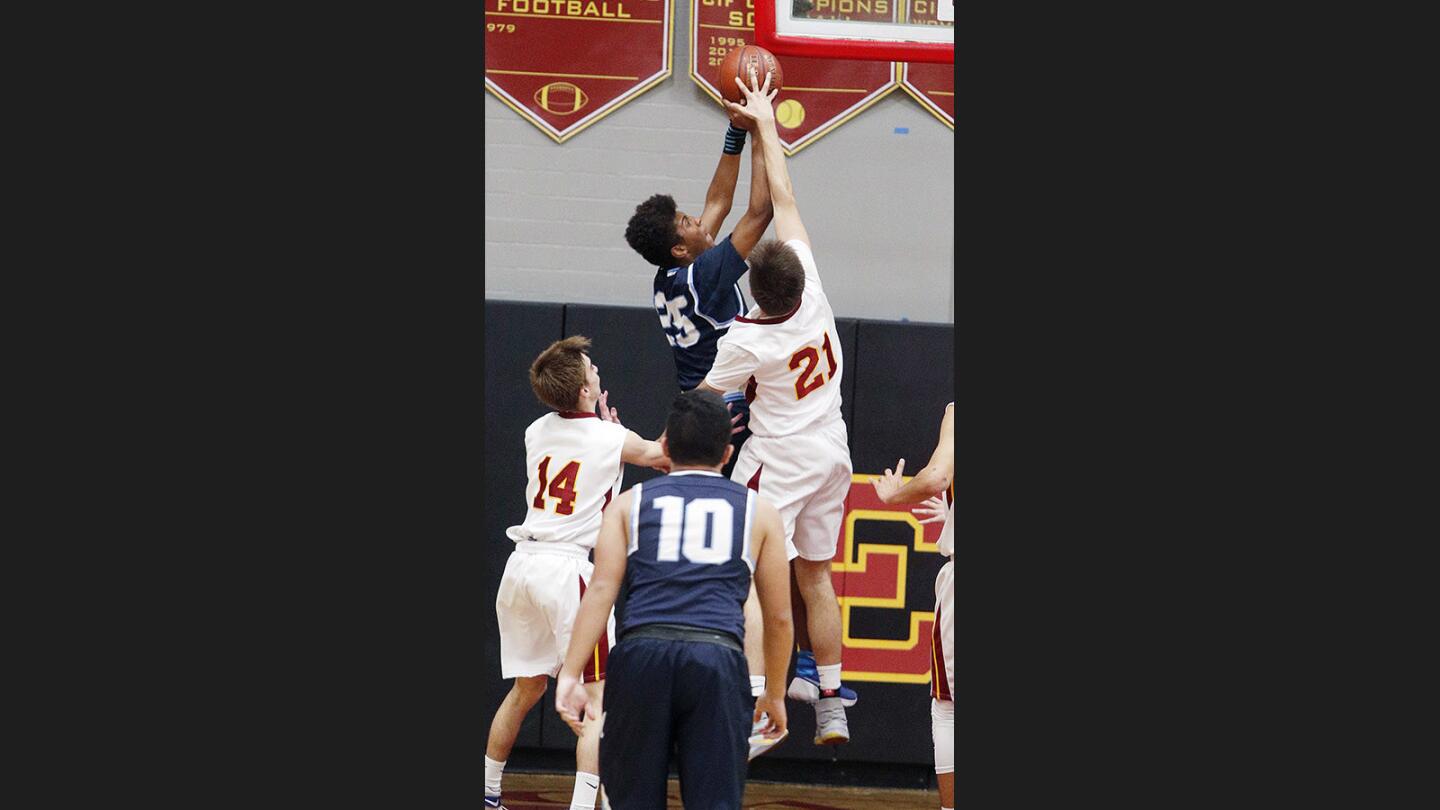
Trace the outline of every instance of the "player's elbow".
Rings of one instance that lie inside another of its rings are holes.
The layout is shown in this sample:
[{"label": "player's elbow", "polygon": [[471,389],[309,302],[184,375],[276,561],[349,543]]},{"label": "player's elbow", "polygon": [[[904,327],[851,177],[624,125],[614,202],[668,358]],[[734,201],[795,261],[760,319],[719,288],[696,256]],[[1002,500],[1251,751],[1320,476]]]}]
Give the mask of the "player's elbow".
[{"label": "player's elbow", "polygon": [[949,484],[949,477],[939,466],[928,466],[915,476],[919,481],[917,486],[923,490],[926,498],[944,491]]}]

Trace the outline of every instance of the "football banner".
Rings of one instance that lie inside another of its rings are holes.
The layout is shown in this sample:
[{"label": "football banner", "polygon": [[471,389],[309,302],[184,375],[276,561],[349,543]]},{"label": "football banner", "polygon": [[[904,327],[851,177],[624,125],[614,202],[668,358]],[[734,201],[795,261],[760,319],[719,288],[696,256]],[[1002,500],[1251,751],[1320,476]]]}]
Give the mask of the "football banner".
[{"label": "football banner", "polygon": [[[793,155],[852,118],[898,87],[898,75],[890,62],[827,59],[785,56],[779,57],[783,74],[783,86],[775,100],[775,116],[782,146],[787,155]],[[753,0],[691,0],[690,77],[719,104],[718,70],[726,54],[733,48],[755,44]],[[894,0],[878,0],[864,5],[872,11],[841,14],[835,0],[814,0],[815,7],[809,15],[816,18],[830,15],[867,19],[892,20]]]},{"label": "football banner", "polygon": [[[953,64],[933,63],[897,63],[897,74],[901,87],[924,107],[953,130],[954,126],[954,68]],[[940,5],[936,0],[906,0],[907,20],[939,25],[952,24],[936,20]],[[953,4],[951,14],[953,20]]]},{"label": "football banner", "polygon": [[485,88],[560,144],[671,75],[673,19],[669,0],[485,0]]},{"label": "football banner", "polygon": [[922,524],[910,511],[915,505],[885,505],[875,493],[869,475],[855,474],[845,505],[845,513],[832,566],[832,583],[840,603],[842,624],[842,661],[845,680],[921,684],[929,683],[934,619],[934,582],[945,560],[936,548],[943,523]]}]

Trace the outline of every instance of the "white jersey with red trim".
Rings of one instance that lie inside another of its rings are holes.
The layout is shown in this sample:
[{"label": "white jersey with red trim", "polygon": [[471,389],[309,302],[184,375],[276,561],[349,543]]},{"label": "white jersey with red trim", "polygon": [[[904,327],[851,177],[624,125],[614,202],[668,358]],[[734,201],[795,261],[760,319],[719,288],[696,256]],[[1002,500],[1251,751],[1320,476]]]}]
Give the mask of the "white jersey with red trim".
[{"label": "white jersey with red trim", "polygon": [[516,542],[527,540],[573,544],[591,550],[597,541],[602,511],[619,491],[623,475],[622,449],[629,430],[620,425],[600,419],[595,413],[552,412],[534,421],[525,431],[527,482],[525,493],[527,509],[523,524],[507,529],[507,537]]},{"label": "white jersey with red trim", "polygon": [[810,246],[801,240],[785,242],[796,253],[804,269],[805,283],[800,304],[789,314],[765,318],[756,306],[745,316],[739,316],[719,342],[716,357],[705,383],[722,391],[744,390],[751,401],[749,428],[754,435],[770,437],[796,434],[810,427],[840,418],[843,359],[833,312],[823,290]]}]

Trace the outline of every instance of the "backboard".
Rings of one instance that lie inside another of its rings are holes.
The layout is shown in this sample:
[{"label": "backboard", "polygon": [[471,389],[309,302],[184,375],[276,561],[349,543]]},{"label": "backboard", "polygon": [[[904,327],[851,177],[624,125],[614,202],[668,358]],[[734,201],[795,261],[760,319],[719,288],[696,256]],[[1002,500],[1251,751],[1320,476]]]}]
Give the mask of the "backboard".
[{"label": "backboard", "polygon": [[781,56],[789,55],[840,59],[946,63],[954,63],[954,0],[752,0],[754,7],[754,30],[757,44]]}]

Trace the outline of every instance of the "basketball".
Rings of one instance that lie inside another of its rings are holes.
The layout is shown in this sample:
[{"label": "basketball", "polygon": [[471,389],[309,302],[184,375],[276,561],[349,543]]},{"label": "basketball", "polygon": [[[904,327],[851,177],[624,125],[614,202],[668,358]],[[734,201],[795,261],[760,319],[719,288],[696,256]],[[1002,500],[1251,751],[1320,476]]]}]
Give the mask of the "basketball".
[{"label": "basketball", "polygon": [[774,55],[764,48],[753,45],[746,45],[729,50],[720,66],[718,81],[721,95],[725,100],[736,103],[741,103],[744,97],[734,80],[737,76],[748,86],[751,65],[755,70],[756,82],[763,88],[766,70],[771,71],[770,90],[778,90],[782,88],[783,72],[780,64]]}]

